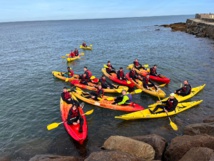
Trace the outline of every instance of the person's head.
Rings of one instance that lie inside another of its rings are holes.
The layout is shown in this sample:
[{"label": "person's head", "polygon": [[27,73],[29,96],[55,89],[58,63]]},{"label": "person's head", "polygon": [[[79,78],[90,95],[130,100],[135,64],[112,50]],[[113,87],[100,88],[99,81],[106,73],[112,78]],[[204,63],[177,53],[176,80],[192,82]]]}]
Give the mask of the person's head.
[{"label": "person's head", "polygon": [[102,75],[102,79],[106,79],[105,75]]},{"label": "person's head", "polygon": [[85,72],[83,75],[84,79],[86,76]]},{"label": "person's head", "polygon": [[67,67],[68,70],[72,70],[72,68],[71,67]]},{"label": "person's head", "polygon": [[85,71],[87,71],[87,67],[85,65],[84,70]]},{"label": "person's head", "polygon": [[156,69],[157,67],[156,63],[155,65],[152,66]]},{"label": "person's head", "polygon": [[107,64],[111,64],[110,60],[109,62],[108,60]]},{"label": "person's head", "polygon": [[120,67],[120,71],[124,70],[122,69],[124,68]]},{"label": "person's head", "polygon": [[67,87],[64,87],[63,90],[63,92],[67,92]]},{"label": "person's head", "polygon": [[77,109],[77,105],[75,103],[72,105],[72,109],[75,110]]},{"label": "person's head", "polygon": [[98,89],[101,89],[102,87],[102,85],[100,84],[98,84]]},{"label": "person's head", "polygon": [[133,66],[131,70],[134,71],[135,70]]},{"label": "person's head", "polygon": [[186,80],[183,82],[186,86],[188,83],[188,81]]},{"label": "person's head", "polygon": [[126,94],[126,90],[122,90],[122,95],[125,95]]},{"label": "person's head", "polygon": [[149,79],[150,77],[149,73],[148,75],[147,73],[146,78]]},{"label": "person's head", "polygon": [[171,93],[169,98],[172,99],[174,99],[174,95],[176,94],[172,93]]},{"label": "person's head", "polygon": [[138,59],[135,59],[135,62],[138,62]]}]

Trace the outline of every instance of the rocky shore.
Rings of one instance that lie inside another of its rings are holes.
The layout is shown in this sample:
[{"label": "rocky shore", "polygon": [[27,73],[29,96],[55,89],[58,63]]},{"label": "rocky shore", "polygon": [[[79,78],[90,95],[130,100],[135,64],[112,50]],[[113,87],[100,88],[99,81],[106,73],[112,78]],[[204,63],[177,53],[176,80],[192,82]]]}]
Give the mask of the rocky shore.
[{"label": "rocky shore", "polygon": [[163,27],[169,27],[173,30],[171,31],[180,31],[195,35],[197,36],[195,37],[207,37],[213,39],[214,39],[214,15],[212,14],[205,14],[199,15],[201,14],[196,14],[195,19],[188,19],[187,18],[186,23],[179,22],[181,23],[168,24],[160,25]]},{"label": "rocky shore", "polygon": [[[77,157],[71,156],[45,155],[37,155],[30,159],[30,161],[214,161],[214,116],[210,116],[201,123],[191,124],[185,127],[182,136],[177,136],[167,143],[166,139],[159,135],[153,134],[142,136],[125,137],[123,136],[112,136],[107,139],[100,150],[96,152],[93,152],[86,158]],[[9,158],[0,158],[3,161],[9,161]]]}]

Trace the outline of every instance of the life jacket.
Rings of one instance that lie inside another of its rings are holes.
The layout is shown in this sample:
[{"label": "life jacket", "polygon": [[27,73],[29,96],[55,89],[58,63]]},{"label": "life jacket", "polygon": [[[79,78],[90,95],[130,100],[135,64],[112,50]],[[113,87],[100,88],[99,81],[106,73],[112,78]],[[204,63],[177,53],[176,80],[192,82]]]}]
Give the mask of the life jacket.
[{"label": "life jacket", "polygon": [[97,91],[97,95],[102,97],[104,94],[104,90],[102,89],[98,89]]},{"label": "life jacket", "polygon": [[136,72],[132,70],[131,70],[129,74],[130,77],[133,78],[136,76]]},{"label": "life jacket", "polygon": [[145,78],[145,82],[147,86],[149,82],[149,79]]},{"label": "life jacket", "polygon": [[92,72],[89,70],[84,71],[86,72],[89,78],[92,76]]},{"label": "life jacket", "polygon": [[188,85],[190,89],[190,91],[186,94],[189,94],[191,92],[191,87],[188,83],[186,86],[185,84],[183,88],[182,86],[182,92],[186,93],[187,87]]},{"label": "life jacket", "polygon": [[100,78],[100,82],[102,83],[106,83],[106,79]]},{"label": "life jacket", "polygon": [[167,108],[169,108],[169,109],[173,107],[173,105],[174,99],[168,99],[167,104]]},{"label": "life jacket", "polygon": [[119,75],[120,77],[124,77],[124,72],[123,71],[119,71]]},{"label": "life jacket", "polygon": [[79,111],[77,107],[76,110],[73,110],[73,107],[72,110],[71,108],[72,112],[71,118],[74,118],[79,116]]},{"label": "life jacket", "polygon": [[64,92],[64,98],[67,100],[71,98],[71,96],[69,92]]},{"label": "life jacket", "polygon": [[134,61],[134,65],[136,66],[139,66],[139,62]]},{"label": "life jacket", "polygon": [[75,56],[78,56],[79,54],[78,50],[75,50],[74,52]]},{"label": "life jacket", "polygon": [[75,53],[73,52],[71,52],[70,55],[70,57],[75,57]]},{"label": "life jacket", "polygon": [[126,103],[128,103],[132,102],[132,95],[130,94],[126,94],[127,97],[128,95],[129,100],[126,101]]},{"label": "life jacket", "polygon": [[150,74],[154,74],[153,75],[157,74],[157,72],[155,68],[153,67],[151,68],[150,69]]},{"label": "life jacket", "polygon": [[72,70],[68,70],[68,74],[72,77],[74,75],[74,71]]}]

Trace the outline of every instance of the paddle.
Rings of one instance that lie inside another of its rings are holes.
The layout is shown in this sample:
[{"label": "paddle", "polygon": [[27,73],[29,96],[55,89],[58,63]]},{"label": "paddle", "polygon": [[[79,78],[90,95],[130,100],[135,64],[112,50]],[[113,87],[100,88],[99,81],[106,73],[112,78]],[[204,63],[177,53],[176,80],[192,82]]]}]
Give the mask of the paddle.
[{"label": "paddle", "polygon": [[[51,130],[56,128],[61,124],[67,122],[67,119],[66,121],[60,122],[55,122],[48,125],[47,126],[47,130]],[[80,116],[87,115],[91,115],[93,113],[94,109],[90,110]],[[81,109],[82,108],[84,107],[84,103],[83,101],[80,105]],[[75,119],[76,118],[72,118],[71,120]]]},{"label": "paddle", "polygon": [[[166,113],[168,118],[170,122],[170,126],[171,126],[173,130],[177,131],[178,129],[177,125],[172,121],[168,114],[168,113],[164,107],[165,114]],[[158,92],[157,91],[157,95],[160,102],[162,102],[160,99],[159,94],[158,96]]]},{"label": "paddle", "polygon": [[[63,58],[68,58],[69,54],[65,54],[67,55],[60,57],[62,58],[65,59]],[[83,52],[78,55],[83,56],[84,56],[84,53]]]}]

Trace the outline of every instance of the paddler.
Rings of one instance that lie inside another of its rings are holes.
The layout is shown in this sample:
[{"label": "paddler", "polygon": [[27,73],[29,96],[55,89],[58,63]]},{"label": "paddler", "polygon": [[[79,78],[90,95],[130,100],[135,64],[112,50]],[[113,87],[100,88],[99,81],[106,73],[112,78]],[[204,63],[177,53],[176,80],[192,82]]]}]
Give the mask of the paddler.
[{"label": "paddler", "polygon": [[115,68],[112,66],[110,61],[108,61],[107,64],[106,72],[111,75],[111,73],[116,73]]},{"label": "paddler", "polygon": [[152,87],[156,88],[154,89],[157,90],[157,86],[150,80],[150,76],[149,75],[145,75],[147,76],[143,77],[143,82],[142,80],[143,84],[143,87],[146,89],[150,89]]},{"label": "paddler", "polygon": [[175,91],[176,94],[183,96],[185,96],[191,93],[191,86],[187,80],[186,79],[183,83],[183,87]]},{"label": "paddler", "polygon": [[[153,111],[149,109],[149,111],[153,114],[160,108],[164,110],[165,111],[160,111],[162,112],[166,111],[164,112],[169,112],[175,110],[176,107],[178,103],[178,100],[174,97],[174,93],[171,93],[167,101],[163,101],[161,105],[157,105]],[[158,102],[160,102],[159,100]]]},{"label": "paddler", "polygon": [[83,42],[82,45],[83,47],[87,47],[86,42]]},{"label": "paddler", "polygon": [[87,78],[90,79],[92,75],[92,72],[89,70],[88,69],[85,65],[84,70],[84,74],[86,74]]},{"label": "paddler", "polygon": [[126,90],[123,90],[122,93],[122,95],[117,97],[116,98],[112,104],[124,105],[128,104],[132,102],[132,95],[131,94],[127,94]]},{"label": "paddler", "polygon": [[117,78],[121,80],[128,80],[126,78],[122,67],[121,66],[117,73]]},{"label": "paddler", "polygon": [[117,85],[117,87],[113,85],[107,81],[105,75],[101,75],[103,76],[99,79],[99,81],[101,84],[102,88],[108,89],[106,88],[110,89],[109,88],[111,89],[119,87]]},{"label": "paddler", "polygon": [[150,75],[156,76],[160,76],[161,78],[161,75],[159,74],[157,74],[157,65],[153,65],[152,69],[151,67],[150,70]]},{"label": "paddler", "polygon": [[77,101],[73,100],[70,94],[71,93],[67,91],[69,90],[65,87],[63,89],[63,93],[62,91],[61,96],[62,100],[68,104],[73,104],[74,103],[78,104]]},{"label": "paddler", "polygon": [[90,80],[86,74],[85,72],[84,74],[83,74],[79,77],[80,81],[81,84],[88,85],[88,82],[90,82]]},{"label": "paddler", "polygon": [[133,79],[133,81],[135,81],[137,83],[136,79],[138,79],[142,80],[142,77],[134,70],[134,66],[129,73],[129,77]]},{"label": "paddler", "polygon": [[77,48],[75,48],[74,52],[75,56],[79,56],[79,52]]},{"label": "paddler", "polygon": [[79,131],[79,133],[82,133],[83,131],[82,127],[83,125],[84,120],[82,118],[79,111],[78,106],[80,105],[74,104],[73,104],[68,113],[67,122],[68,125],[75,125],[80,124]]},{"label": "paddler", "polygon": [[96,88],[97,88],[96,92],[94,91],[93,91],[89,93],[84,93],[84,95],[88,95],[84,97],[86,98],[91,98],[97,101],[100,100],[97,98],[102,98],[104,94],[104,89],[103,91],[102,87],[100,83]]},{"label": "paddler", "polygon": [[68,57],[72,57],[71,58],[75,57],[75,53],[71,50],[71,52]]},{"label": "paddler", "polygon": [[138,59],[135,59],[133,63],[135,68],[139,70],[142,69],[146,69],[139,63]]}]

